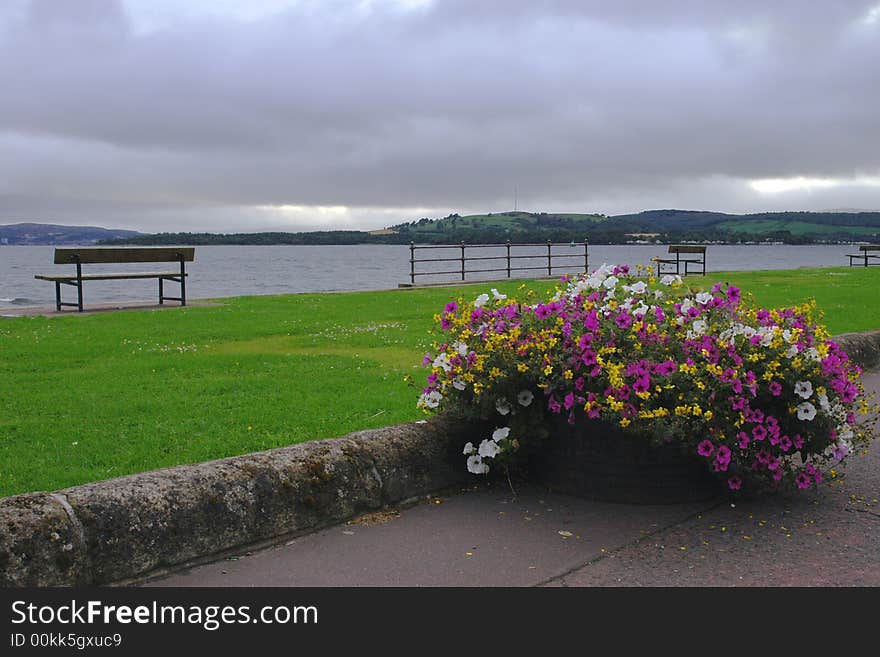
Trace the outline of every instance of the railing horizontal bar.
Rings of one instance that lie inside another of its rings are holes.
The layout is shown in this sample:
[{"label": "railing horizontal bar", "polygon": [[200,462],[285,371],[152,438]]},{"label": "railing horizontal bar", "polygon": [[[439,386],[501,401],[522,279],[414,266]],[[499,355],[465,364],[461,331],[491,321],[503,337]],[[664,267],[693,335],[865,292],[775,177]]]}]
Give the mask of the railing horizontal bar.
[{"label": "railing horizontal bar", "polygon": [[414,272],[410,275],[416,276],[427,275],[454,274],[460,275],[462,270],[457,270],[452,271],[422,272]]},{"label": "railing horizontal bar", "polygon": [[[461,257],[449,258],[411,259],[409,263],[436,262],[461,262]],[[466,256],[464,261],[493,260],[504,260],[508,259],[506,255],[504,256]],[[510,259],[542,259],[546,261],[547,257],[546,253],[542,254],[533,254],[511,255]],[[583,254],[552,254],[552,259],[571,258],[583,258]]]},{"label": "railing horizontal bar", "polygon": [[[478,248],[502,248],[507,246],[516,247],[539,247],[546,248],[547,243],[514,243],[508,243],[471,244],[467,243],[463,246],[467,249]],[[462,244],[446,244],[444,245],[412,245],[411,249],[460,249]],[[550,242],[551,246],[565,247],[574,248],[583,246],[584,242],[575,242],[573,247],[571,243],[564,242],[556,243]]]},{"label": "railing horizontal bar", "polygon": [[410,260],[411,263],[432,262],[461,262],[461,256],[456,258],[442,258],[424,259],[420,259]]}]

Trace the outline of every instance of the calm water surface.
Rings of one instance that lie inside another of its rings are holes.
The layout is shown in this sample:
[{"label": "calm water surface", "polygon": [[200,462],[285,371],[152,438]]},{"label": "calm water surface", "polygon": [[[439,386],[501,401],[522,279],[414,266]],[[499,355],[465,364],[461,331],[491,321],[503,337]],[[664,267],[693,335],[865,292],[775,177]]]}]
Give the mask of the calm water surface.
[{"label": "calm water surface", "polygon": [[[405,245],[359,245],[351,246],[196,246],[196,261],[188,265],[188,298],[211,298],[232,296],[396,288],[399,283],[409,282],[409,247]],[[853,252],[853,246],[789,246],[779,245],[711,246],[707,246],[707,271],[843,266],[848,264],[844,254]],[[52,264],[54,246],[0,246],[0,307],[54,305],[54,284],[34,279],[35,274],[65,273],[73,267]],[[84,286],[85,303],[149,300],[157,297],[157,282],[153,280],[89,281]],[[637,265],[649,263],[652,256],[666,256],[666,247],[658,245],[607,246],[589,246],[590,269],[605,263]],[[88,272],[142,270],[144,265],[92,265],[83,267]],[[417,257],[455,257],[456,249],[417,251]],[[421,264],[418,271],[456,269],[458,263]],[[456,276],[419,276],[416,282],[455,281]],[[570,250],[582,256],[570,260],[573,270],[582,265],[583,246],[579,245]],[[468,277],[475,279],[499,278],[504,275],[485,273]],[[547,260],[520,260],[523,265],[540,265]],[[486,250],[483,255],[501,255],[504,251]],[[554,253],[565,253],[566,247],[554,247]],[[468,249],[468,256],[481,254],[477,249]],[[490,268],[493,261],[473,266]],[[63,294],[75,293],[74,288],[64,288]],[[566,268],[554,269],[554,275],[564,273]],[[169,283],[169,291],[172,295],[176,285]],[[547,275],[536,269],[531,275]],[[147,269],[165,266],[148,264]]]}]

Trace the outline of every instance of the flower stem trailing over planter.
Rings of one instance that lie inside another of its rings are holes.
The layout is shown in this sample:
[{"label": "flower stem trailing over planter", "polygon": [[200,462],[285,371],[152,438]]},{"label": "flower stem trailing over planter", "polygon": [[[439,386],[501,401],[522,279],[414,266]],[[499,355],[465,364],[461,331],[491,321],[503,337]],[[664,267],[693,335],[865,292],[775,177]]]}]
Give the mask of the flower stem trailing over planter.
[{"label": "flower stem trailing over planter", "polygon": [[511,459],[527,443],[531,449],[546,436],[550,416],[562,416],[572,425],[601,419],[658,444],[677,443],[725,481],[732,491],[752,483],[806,489],[822,481],[824,467],[866,447],[874,435],[874,423],[864,419],[878,408],[859,382],[862,371],[828,335],[814,302],[778,309],[758,308],[734,286],[717,283],[708,291],[690,291],[679,276],[654,277],[648,268],[604,265],[595,271],[572,279],[567,277],[542,301],[528,291],[520,301],[492,290],[471,301],[460,298],[449,302],[435,318],[440,336],[423,362],[431,371],[418,403],[425,411],[446,410],[465,417],[494,420],[496,429],[479,442],[462,446],[468,470],[478,475],[489,472],[491,464]]}]

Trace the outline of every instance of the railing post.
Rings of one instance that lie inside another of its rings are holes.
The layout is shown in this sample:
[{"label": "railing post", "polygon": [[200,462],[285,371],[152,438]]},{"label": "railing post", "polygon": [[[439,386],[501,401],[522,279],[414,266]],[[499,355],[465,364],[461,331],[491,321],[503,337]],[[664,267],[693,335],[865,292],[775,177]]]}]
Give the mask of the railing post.
[{"label": "railing post", "polygon": [[589,273],[588,252],[588,242],[585,238],[584,243],[584,272],[588,274]]},{"label": "railing post", "polygon": [[461,252],[461,280],[465,282],[465,244],[462,240],[460,244]]},{"label": "railing post", "polygon": [[548,270],[548,277],[552,277],[552,258],[551,251],[552,243],[549,239],[547,242],[547,248]]},{"label": "railing post", "polygon": [[410,256],[411,254],[410,261],[411,269],[410,274],[411,282],[414,286],[415,282],[415,257],[414,259],[415,246],[413,241],[410,241]]},{"label": "railing post", "polygon": [[511,246],[509,238],[506,242],[507,260],[507,277],[510,278],[511,276],[511,255],[510,250]]}]

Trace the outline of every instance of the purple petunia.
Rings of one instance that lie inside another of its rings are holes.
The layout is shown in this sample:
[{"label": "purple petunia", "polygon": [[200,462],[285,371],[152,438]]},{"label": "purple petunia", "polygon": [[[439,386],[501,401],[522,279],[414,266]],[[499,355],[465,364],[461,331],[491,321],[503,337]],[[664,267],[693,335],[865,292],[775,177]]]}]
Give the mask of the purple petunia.
[{"label": "purple petunia", "polygon": [[707,457],[711,456],[714,450],[714,445],[710,440],[706,439],[699,443],[697,448],[697,452],[700,456]]}]

